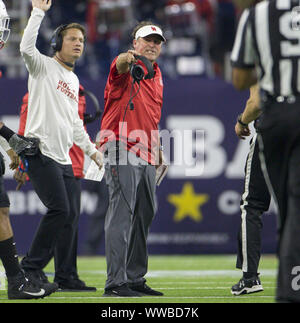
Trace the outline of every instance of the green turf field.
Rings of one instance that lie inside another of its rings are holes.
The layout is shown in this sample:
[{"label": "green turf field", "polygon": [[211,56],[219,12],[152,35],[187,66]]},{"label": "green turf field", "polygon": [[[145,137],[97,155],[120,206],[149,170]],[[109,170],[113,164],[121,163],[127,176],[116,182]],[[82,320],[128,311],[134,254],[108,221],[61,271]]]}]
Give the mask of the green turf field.
[{"label": "green turf field", "polygon": [[[159,297],[115,298],[102,298],[104,284],[106,277],[106,263],[104,257],[78,257],[78,267],[80,276],[88,285],[97,287],[97,292],[90,293],[86,292],[76,293],[67,293],[57,292],[46,298],[41,300],[16,301],[8,300],[6,295],[6,291],[0,290],[0,303],[26,302],[39,303],[273,303],[275,290],[277,261],[275,257],[271,255],[263,255],[260,264],[260,275],[264,291],[254,294],[239,296],[232,296],[230,290],[231,286],[237,282],[240,278],[241,272],[235,268],[235,256],[231,255],[213,255],[209,256],[149,256],[149,271],[146,277],[148,283],[152,288],[157,289],[163,292],[165,296]],[[50,263],[44,271],[49,275],[49,280],[53,281],[53,263]]]}]

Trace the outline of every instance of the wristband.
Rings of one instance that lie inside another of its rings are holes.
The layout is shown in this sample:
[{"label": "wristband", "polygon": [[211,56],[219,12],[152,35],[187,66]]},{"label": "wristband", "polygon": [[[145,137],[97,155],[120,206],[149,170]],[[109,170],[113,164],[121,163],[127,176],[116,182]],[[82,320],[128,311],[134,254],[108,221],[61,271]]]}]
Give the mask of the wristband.
[{"label": "wristband", "polygon": [[248,124],[247,124],[243,122],[242,123],[241,117],[242,119],[242,114],[240,114],[239,116],[238,114],[237,122],[244,127],[248,127]]},{"label": "wristband", "polygon": [[[27,159],[23,159],[25,160],[21,163],[20,164],[18,168],[21,173],[27,173],[28,171],[28,163]],[[24,167],[25,165],[25,169]]]}]

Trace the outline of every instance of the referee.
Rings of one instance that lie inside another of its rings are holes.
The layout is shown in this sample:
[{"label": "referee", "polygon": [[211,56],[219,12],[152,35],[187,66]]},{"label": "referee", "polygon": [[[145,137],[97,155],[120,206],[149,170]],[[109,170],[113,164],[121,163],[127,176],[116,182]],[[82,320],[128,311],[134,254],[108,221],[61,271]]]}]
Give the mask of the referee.
[{"label": "referee", "polygon": [[[250,140],[250,147],[245,166],[244,191],[241,197],[240,205],[241,213],[241,221],[237,239],[238,243],[236,268],[241,269],[243,273],[242,277],[231,289],[231,293],[236,296],[246,294],[262,291],[264,290],[259,277],[258,269],[261,253],[262,214],[269,209],[271,199],[261,168],[259,157],[259,147],[256,132]],[[259,86],[256,84],[250,87],[250,96],[246,104],[244,111],[238,116],[235,128],[236,135],[241,139],[251,135],[249,125],[253,120],[255,129],[261,113],[257,108],[260,104]],[[236,7],[241,10],[252,7],[263,0],[234,0]]]},{"label": "referee", "polygon": [[[238,247],[236,267],[243,270],[243,276],[238,283],[232,286],[231,293],[236,296],[246,294],[263,291],[263,287],[260,280],[258,270],[259,262],[261,254],[261,244],[262,214],[269,209],[271,198],[261,168],[259,157],[259,147],[256,132],[250,140],[250,147],[245,166],[244,191],[241,198],[240,208],[241,210],[241,222],[238,237]],[[248,124],[254,121],[255,129],[259,121],[258,117],[261,111],[256,108],[260,105],[259,88],[257,84],[250,88],[250,95],[243,113],[239,115],[235,127],[236,134],[240,139],[244,139],[251,134]]]},{"label": "referee", "polygon": [[[268,2],[263,1],[250,10],[245,10],[241,17],[231,58],[234,65],[233,74],[233,85],[240,90],[247,89],[258,81],[261,89],[261,108],[263,112],[257,129],[260,152],[261,166],[270,191],[277,203],[279,211],[278,222],[278,247],[279,265],[276,296],[277,302],[300,302],[300,287],[298,283],[298,274],[300,270],[300,216],[299,212],[300,206],[300,79],[299,71],[300,65],[300,32],[297,22],[299,18],[299,1],[289,0],[273,0]],[[258,73],[255,73],[255,67]]]}]

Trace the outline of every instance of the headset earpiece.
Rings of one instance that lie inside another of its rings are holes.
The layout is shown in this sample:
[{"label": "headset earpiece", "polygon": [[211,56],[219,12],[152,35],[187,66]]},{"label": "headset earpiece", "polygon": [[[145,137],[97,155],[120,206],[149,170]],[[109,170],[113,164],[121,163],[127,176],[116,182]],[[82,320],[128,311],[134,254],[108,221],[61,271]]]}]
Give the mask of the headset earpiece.
[{"label": "headset earpiece", "polygon": [[138,64],[131,64],[130,67],[130,73],[133,78],[136,82],[140,82],[144,77],[145,75],[144,70],[142,66]]},{"label": "headset earpiece", "polygon": [[62,49],[63,39],[62,34],[61,34],[64,29],[69,25],[65,24],[63,25],[61,25],[57,28],[55,30],[51,38],[50,45],[54,52],[60,51]]},{"label": "headset earpiece", "polygon": [[148,73],[145,77],[144,79],[152,79],[154,76],[154,71],[152,63],[144,56],[139,55],[135,55],[135,56],[137,59],[142,61],[146,67],[148,72]]},{"label": "headset earpiece", "polygon": [[143,62],[144,66],[145,65],[148,72],[149,73],[145,76],[144,70],[142,66],[138,64],[132,64],[130,67],[130,72],[133,78],[136,82],[140,82],[143,79],[150,79],[154,77],[154,71],[153,66],[149,60],[145,57],[140,55],[134,55],[136,59],[137,59]]}]

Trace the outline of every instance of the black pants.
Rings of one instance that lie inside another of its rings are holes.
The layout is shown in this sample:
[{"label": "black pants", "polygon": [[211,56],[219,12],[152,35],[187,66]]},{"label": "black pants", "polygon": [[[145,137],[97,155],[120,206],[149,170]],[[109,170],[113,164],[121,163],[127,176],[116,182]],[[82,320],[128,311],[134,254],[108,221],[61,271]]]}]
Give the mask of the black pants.
[{"label": "black pants", "polygon": [[279,209],[278,226],[279,241],[278,246],[279,266],[277,282],[277,291],[276,296],[278,300],[300,302],[300,287],[298,278],[300,262],[300,100],[298,97],[296,102],[292,104],[286,103],[268,102],[264,104],[264,112],[260,121],[259,129],[259,139],[261,163],[266,180],[277,203]]},{"label": "black pants", "polygon": [[22,259],[22,267],[25,269],[43,269],[54,255],[55,259],[56,280],[65,279],[77,272],[76,264],[77,244],[77,231],[80,208],[80,182],[75,179],[71,165],[62,165],[43,155],[40,154],[35,156],[27,158],[28,162],[28,174],[31,182],[38,196],[48,210],[41,220],[27,255]]},{"label": "black pants", "polygon": [[5,167],[4,158],[2,154],[0,152],[0,208],[8,208],[10,207],[10,203],[9,198],[4,186],[4,180],[3,176],[5,172]]},{"label": "black pants", "polygon": [[109,199],[108,190],[104,177],[101,182],[93,181],[86,181],[86,187],[89,192],[97,195],[97,205],[95,210],[89,217],[87,229],[87,238],[85,242],[84,251],[85,253],[90,255],[97,254],[99,247],[102,241],[104,244],[104,228],[105,218],[109,203]]},{"label": "black pants", "polygon": [[245,179],[244,192],[241,199],[241,224],[238,236],[238,245],[237,262],[236,267],[243,270],[245,272],[257,273],[261,254],[261,240],[262,218],[262,214],[269,209],[271,197],[262,172],[259,157],[259,147],[257,139],[257,134],[250,140],[250,149],[247,158],[245,168]]}]

